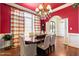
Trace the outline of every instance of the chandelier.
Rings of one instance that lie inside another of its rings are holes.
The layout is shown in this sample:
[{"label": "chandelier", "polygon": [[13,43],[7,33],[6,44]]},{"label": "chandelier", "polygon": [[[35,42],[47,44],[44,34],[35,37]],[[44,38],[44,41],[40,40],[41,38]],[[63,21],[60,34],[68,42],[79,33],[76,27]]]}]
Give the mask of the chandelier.
[{"label": "chandelier", "polygon": [[36,12],[38,16],[39,14],[40,18],[41,18],[45,19],[47,16],[48,18],[48,16],[52,11],[51,6],[43,3],[44,4],[40,4],[38,7],[37,9],[36,7]]}]

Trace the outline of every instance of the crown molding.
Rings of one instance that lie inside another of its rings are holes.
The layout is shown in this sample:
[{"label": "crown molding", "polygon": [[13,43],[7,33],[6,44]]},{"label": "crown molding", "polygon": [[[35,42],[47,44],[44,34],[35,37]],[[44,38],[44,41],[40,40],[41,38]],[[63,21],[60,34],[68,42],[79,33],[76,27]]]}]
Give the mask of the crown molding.
[{"label": "crown molding", "polygon": [[[24,7],[14,3],[4,3],[6,4],[20,9],[31,13],[36,14],[36,12]],[[52,13],[60,10],[70,6],[74,4],[75,3],[67,3],[65,4],[60,6],[52,10]]]},{"label": "crown molding", "polygon": [[19,9],[26,11],[31,13],[36,14],[36,12],[24,7],[14,3],[4,3],[6,4]]},{"label": "crown molding", "polygon": [[52,12],[55,12],[65,8],[70,6],[74,4],[75,3],[67,3],[65,4],[60,6],[52,10]]}]

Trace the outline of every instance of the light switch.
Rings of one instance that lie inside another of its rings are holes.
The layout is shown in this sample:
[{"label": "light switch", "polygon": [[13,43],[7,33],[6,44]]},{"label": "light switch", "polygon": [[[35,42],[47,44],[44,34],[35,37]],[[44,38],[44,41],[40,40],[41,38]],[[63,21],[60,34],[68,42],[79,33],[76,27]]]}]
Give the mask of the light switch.
[{"label": "light switch", "polygon": [[70,30],[72,30],[72,27],[70,27]]}]

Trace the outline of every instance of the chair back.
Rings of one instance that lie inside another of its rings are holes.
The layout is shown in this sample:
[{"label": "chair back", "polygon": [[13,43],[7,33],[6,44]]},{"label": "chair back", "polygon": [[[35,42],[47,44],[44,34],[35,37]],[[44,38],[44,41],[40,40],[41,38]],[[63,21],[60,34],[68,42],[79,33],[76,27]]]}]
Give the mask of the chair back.
[{"label": "chair back", "polygon": [[51,37],[48,35],[46,35],[44,41],[44,47],[47,48],[49,47]]},{"label": "chair back", "polygon": [[20,35],[19,39],[20,37],[20,55],[23,56],[25,55],[25,45],[24,36],[22,35]]},{"label": "chair back", "polygon": [[51,46],[55,44],[55,39],[56,35],[54,33],[52,36],[51,34],[50,45]]}]

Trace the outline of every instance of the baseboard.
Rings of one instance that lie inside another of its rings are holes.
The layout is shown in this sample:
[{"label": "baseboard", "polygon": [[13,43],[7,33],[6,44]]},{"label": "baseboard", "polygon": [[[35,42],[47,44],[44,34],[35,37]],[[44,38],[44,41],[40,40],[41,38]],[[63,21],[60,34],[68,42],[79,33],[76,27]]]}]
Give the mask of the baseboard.
[{"label": "baseboard", "polygon": [[64,43],[64,45],[69,46],[76,48],[79,48],[79,46],[73,45],[75,44]]},{"label": "baseboard", "polygon": [[67,34],[72,35],[79,36],[79,33],[69,33]]}]

